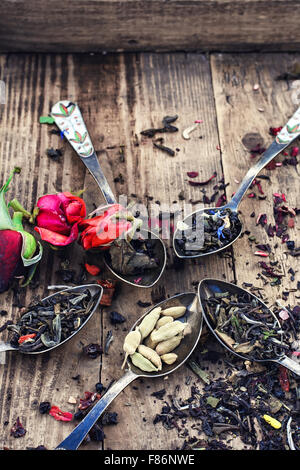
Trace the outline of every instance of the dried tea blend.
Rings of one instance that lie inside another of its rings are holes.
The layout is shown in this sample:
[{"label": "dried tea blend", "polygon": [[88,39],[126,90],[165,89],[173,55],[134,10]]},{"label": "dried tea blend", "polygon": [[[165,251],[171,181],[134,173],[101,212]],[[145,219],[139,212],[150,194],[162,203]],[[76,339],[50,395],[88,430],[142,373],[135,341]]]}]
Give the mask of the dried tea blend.
[{"label": "dried tea blend", "polygon": [[241,223],[236,212],[231,211],[231,209],[227,208],[225,209],[207,209],[200,213],[194,214],[191,218],[191,226],[182,226],[182,238],[175,240],[177,250],[184,256],[195,256],[198,254],[210,253],[227,246],[240,234],[242,227]]},{"label": "dried tea blend", "polygon": [[141,240],[137,239],[133,240],[129,243],[125,240],[120,239],[112,245],[108,255],[112,269],[119,274],[142,274],[146,271],[159,268],[159,262],[155,257],[153,249],[153,243],[156,240]]},{"label": "dried tea blend", "polygon": [[239,354],[246,355],[252,360],[268,360],[284,354],[286,350],[290,349],[289,345],[284,343],[282,339],[283,331],[279,322],[268,309],[257,299],[246,293],[238,293],[223,292],[216,293],[207,299],[204,299],[205,309],[212,327],[219,338],[234,352]]},{"label": "dried tea blend", "polygon": [[12,346],[16,347],[21,351],[26,352],[43,351],[56,346],[67,339],[81,327],[88,319],[95,304],[95,299],[98,295],[92,296],[88,288],[83,292],[74,292],[66,291],[50,297],[49,299],[42,300],[29,307],[28,311],[24,313],[16,323],[8,326],[13,335],[11,341]]}]

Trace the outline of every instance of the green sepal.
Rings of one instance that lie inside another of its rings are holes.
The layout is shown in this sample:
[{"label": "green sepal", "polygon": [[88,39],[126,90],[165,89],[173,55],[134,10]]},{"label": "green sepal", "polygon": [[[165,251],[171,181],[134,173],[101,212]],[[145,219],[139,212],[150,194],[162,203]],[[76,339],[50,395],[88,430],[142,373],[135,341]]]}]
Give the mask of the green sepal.
[{"label": "green sepal", "polygon": [[13,177],[14,173],[18,172],[18,171],[15,167],[5,184],[1,187],[0,192],[0,230],[4,230],[9,229],[14,230],[14,227],[13,222],[9,213],[7,205],[5,199],[5,193],[8,191],[9,185]]},{"label": "green sepal", "polygon": [[[40,242],[38,240],[37,244],[38,243],[39,250],[38,254],[30,258],[27,258],[27,253],[25,253],[25,247],[26,243],[24,240],[24,236],[28,233],[26,232],[20,232],[23,238],[23,245],[21,255],[22,260],[24,267],[27,267],[33,265],[37,263],[41,260],[43,252],[43,248]],[[35,249],[34,253],[36,251]]]},{"label": "green sepal", "polygon": [[22,206],[17,199],[13,199],[13,200],[9,202],[8,207],[11,207],[14,211],[15,212],[21,212],[23,215],[25,217],[31,221],[33,220],[33,215]]}]

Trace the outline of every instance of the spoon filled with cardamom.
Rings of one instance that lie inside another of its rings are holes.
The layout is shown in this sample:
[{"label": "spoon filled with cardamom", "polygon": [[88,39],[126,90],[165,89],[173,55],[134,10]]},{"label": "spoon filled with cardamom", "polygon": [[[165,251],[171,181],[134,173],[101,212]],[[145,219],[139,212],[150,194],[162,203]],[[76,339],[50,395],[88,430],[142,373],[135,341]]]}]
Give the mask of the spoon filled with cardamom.
[{"label": "spoon filled with cardamom", "polygon": [[[58,101],[52,108],[50,113],[61,133],[65,137],[89,171],[98,185],[107,204],[94,211],[97,215],[94,219],[90,219],[91,224],[97,224],[96,228],[99,243],[96,249],[102,254],[106,266],[115,277],[128,284],[138,287],[148,288],[153,286],[160,278],[165,268],[167,258],[165,245],[156,233],[143,227],[144,221],[133,216],[130,211],[118,204],[99,163],[97,156],[78,105],[70,101]],[[91,248],[94,252],[96,248]],[[89,225],[87,222],[87,230]],[[104,240],[102,244],[101,238]]]},{"label": "spoon filled with cardamom", "polygon": [[190,356],[198,343],[202,330],[202,315],[197,295],[193,293],[186,293],[173,296],[159,303],[145,313],[133,326],[125,338],[123,346],[125,357],[121,368],[128,366],[123,376],[112,385],[71,433],[57,446],[57,450],[76,450],[95,423],[110,404],[124,388],[137,378],[150,378],[161,377],[176,371]]}]

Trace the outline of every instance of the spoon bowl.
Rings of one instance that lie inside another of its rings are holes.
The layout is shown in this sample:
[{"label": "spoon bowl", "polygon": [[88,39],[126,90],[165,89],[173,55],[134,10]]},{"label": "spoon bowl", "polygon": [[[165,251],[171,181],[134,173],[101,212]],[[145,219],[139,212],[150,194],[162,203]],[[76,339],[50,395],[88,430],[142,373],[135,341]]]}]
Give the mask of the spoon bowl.
[{"label": "spoon bowl", "polygon": [[130,359],[126,359],[128,368],[125,373],[118,381],[113,384],[80,423],[56,449],[59,450],[76,450],[79,446],[86,435],[97,421],[101,415],[109,405],[125,387],[138,377],[152,378],[165,376],[177,370],[190,356],[194,350],[201,336],[203,320],[201,309],[198,300],[198,296],[194,293],[185,293],[173,296],[159,303],[148,310],[135,322],[130,331],[133,331],[141,322],[146,315],[156,307],[160,307],[163,309],[176,306],[186,306],[186,311],[184,316],[177,319],[183,322],[188,321],[191,327],[191,333],[185,337],[180,344],[174,351],[178,356],[177,362],[171,365],[164,364],[161,372],[146,372],[142,371],[131,363]]},{"label": "spoon bowl", "polygon": [[285,355],[281,354],[272,358],[261,359],[257,359],[249,356],[245,353],[236,352],[224,342],[216,332],[212,321],[205,305],[205,301],[216,293],[229,292],[232,294],[246,295],[253,299],[272,315],[272,316],[280,329],[280,323],[275,315],[266,305],[263,301],[248,291],[231,283],[215,279],[204,279],[199,283],[198,290],[198,297],[201,307],[204,319],[208,327],[217,340],[230,352],[244,360],[259,362],[274,362],[287,368],[299,376],[300,376],[300,365]]},{"label": "spoon bowl", "polygon": [[34,355],[45,353],[57,348],[68,341],[72,338],[86,325],[93,315],[97,309],[101,300],[103,292],[103,288],[97,284],[90,284],[73,287],[66,287],[61,290],[42,299],[41,302],[46,301],[64,292],[78,293],[83,292],[87,290],[89,291],[94,302],[94,304],[91,309],[89,317],[86,320],[78,329],[65,339],[56,345],[40,351],[23,351],[13,346],[9,343],[5,342],[0,343],[0,352],[10,351],[10,350],[19,352],[23,354]]},{"label": "spoon bowl", "polygon": [[[159,280],[162,275],[165,268],[167,258],[166,253],[166,249],[160,238],[153,233],[145,230],[140,230],[141,239],[148,240],[151,245],[151,250],[153,251],[154,257],[157,261],[157,267],[150,269],[146,269],[143,273],[139,274],[131,274],[119,273],[114,270],[111,264],[111,260],[109,250],[105,251],[103,256],[104,258],[104,262],[107,267],[114,276],[130,285],[137,287],[146,288],[152,287]],[[135,256],[139,256],[138,251]]]},{"label": "spoon bowl", "polygon": [[[220,252],[233,244],[241,235],[243,227],[241,220],[239,218],[237,210],[230,204],[220,207],[205,208],[194,212],[190,214],[178,224],[174,232],[173,239],[173,248],[177,257],[185,259],[203,257]],[[232,215],[236,216],[237,222],[237,230],[233,238],[218,248],[211,251],[201,251],[203,245],[204,229],[202,223],[204,213],[210,215],[228,209],[230,210]],[[196,236],[198,237],[199,249],[197,247],[196,243],[191,243],[190,250],[186,250],[185,245],[183,241],[186,236],[193,236],[193,232],[197,232]],[[197,230],[197,224],[201,228]],[[185,226],[190,228],[185,230]],[[193,225],[195,229],[190,229]]]}]

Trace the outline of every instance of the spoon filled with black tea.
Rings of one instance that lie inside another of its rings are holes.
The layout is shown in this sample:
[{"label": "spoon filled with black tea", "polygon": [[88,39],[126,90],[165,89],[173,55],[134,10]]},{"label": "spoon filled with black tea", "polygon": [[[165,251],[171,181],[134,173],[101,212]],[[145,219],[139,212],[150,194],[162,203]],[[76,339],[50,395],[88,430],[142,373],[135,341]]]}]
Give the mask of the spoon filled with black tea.
[{"label": "spoon filled with black tea", "polygon": [[12,322],[7,325],[10,335],[10,341],[0,343],[0,352],[11,351],[17,351],[24,354],[39,354],[51,351],[69,340],[83,328],[91,318],[97,309],[103,294],[103,288],[97,284],[88,284],[74,287],[65,287],[61,290],[29,305],[23,314],[19,317],[15,323]]},{"label": "spoon filled with black tea", "polygon": [[207,208],[198,210],[192,213],[178,223],[174,233],[173,242],[173,247],[176,255],[181,258],[197,258],[217,253],[227,248],[238,239],[242,232],[242,224],[238,212],[238,208],[244,195],[258,174],[270,161],[287,147],[292,141],[300,136],[300,107],[294,114],[277,135],[272,144],[265,150],[260,159],[247,173],[229,203],[221,207]]},{"label": "spoon filled with black tea", "polygon": [[284,328],[275,314],[262,300],[246,290],[231,283],[214,279],[203,279],[198,285],[198,296],[204,319],[210,330],[220,343],[232,353],[245,360],[260,362],[272,362],[283,366],[300,376],[300,365],[287,355],[292,352],[289,342],[290,338],[285,332]]},{"label": "spoon filled with black tea", "polygon": [[[105,220],[117,220],[114,226],[115,233],[112,241],[108,238],[108,243],[92,249],[101,252],[106,265],[115,277],[128,284],[138,287],[150,288],[160,279],[166,265],[166,248],[161,239],[153,232],[143,228],[143,221],[135,217],[125,208],[118,204],[99,163],[97,156],[78,105],[69,101],[59,101],[52,108],[50,113],[62,134],[68,141],[97,183],[107,204],[96,211],[97,216],[104,216]],[[106,236],[109,225],[105,224],[104,229],[99,222],[97,229],[99,236]],[[117,232],[120,228],[122,223],[122,227],[130,226],[119,237]],[[94,223],[98,223],[96,217]]]}]

